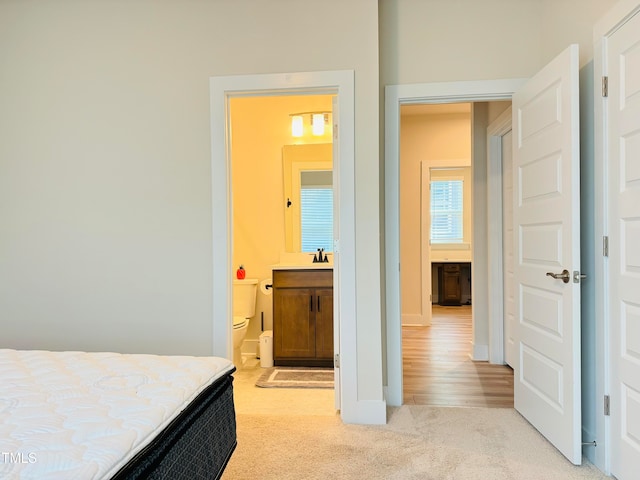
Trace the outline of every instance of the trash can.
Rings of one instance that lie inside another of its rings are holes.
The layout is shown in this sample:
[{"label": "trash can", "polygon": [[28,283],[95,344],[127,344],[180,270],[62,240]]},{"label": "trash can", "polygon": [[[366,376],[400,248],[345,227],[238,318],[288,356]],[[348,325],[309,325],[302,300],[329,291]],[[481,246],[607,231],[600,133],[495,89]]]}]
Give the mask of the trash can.
[{"label": "trash can", "polygon": [[260,349],[260,363],[262,368],[266,368],[273,367],[273,330],[268,330],[259,335]]}]

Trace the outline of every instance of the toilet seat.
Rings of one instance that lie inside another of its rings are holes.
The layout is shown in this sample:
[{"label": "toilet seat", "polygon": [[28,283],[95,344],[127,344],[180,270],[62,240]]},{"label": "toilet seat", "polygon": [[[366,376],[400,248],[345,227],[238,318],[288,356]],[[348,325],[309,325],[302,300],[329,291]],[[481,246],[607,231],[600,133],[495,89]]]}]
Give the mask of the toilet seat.
[{"label": "toilet seat", "polygon": [[233,328],[235,329],[239,329],[245,327],[247,323],[248,319],[245,318],[240,316],[234,316],[233,319]]}]

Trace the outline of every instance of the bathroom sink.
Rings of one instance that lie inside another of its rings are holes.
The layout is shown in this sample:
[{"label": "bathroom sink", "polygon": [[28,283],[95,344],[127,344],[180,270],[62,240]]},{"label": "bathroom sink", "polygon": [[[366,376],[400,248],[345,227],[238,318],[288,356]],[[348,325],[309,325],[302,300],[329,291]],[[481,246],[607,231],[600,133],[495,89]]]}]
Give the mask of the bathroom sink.
[{"label": "bathroom sink", "polygon": [[333,269],[333,254],[329,253],[327,256],[329,262],[313,263],[314,253],[281,253],[280,257],[280,261],[278,264],[272,265],[272,269],[280,270],[287,269]]}]

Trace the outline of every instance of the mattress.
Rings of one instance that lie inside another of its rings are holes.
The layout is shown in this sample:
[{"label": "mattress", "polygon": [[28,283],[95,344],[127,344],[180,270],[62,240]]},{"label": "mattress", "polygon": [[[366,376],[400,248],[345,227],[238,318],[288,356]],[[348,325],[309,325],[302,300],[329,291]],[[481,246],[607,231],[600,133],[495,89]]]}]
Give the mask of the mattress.
[{"label": "mattress", "polygon": [[[235,446],[235,421],[230,384],[234,366],[229,360],[215,357],[162,356],[137,354],[0,350],[0,479],[73,479],[152,478],[151,472],[163,460],[160,470],[185,460],[175,457],[177,450],[201,444],[201,439],[193,436],[203,434],[213,446],[217,441],[214,422],[219,418],[215,402],[217,398],[225,398],[230,407],[223,410],[226,420],[223,459],[215,468],[221,471]],[[166,476],[156,474],[154,478],[177,478],[175,472]],[[183,463],[193,470],[194,457]],[[220,474],[208,472],[205,478],[214,478]]]}]

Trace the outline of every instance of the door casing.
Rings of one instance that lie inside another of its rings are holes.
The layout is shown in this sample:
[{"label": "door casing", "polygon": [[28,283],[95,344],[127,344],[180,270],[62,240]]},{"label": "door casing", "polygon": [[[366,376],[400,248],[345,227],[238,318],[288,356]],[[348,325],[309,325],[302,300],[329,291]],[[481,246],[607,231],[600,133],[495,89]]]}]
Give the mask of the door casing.
[{"label": "door casing", "polygon": [[334,250],[334,285],[338,285],[340,301],[334,303],[334,328],[339,330],[340,345],[333,347],[340,355],[340,382],[336,391],[341,397],[335,401],[341,405],[341,417],[345,422],[380,423],[377,418],[363,419],[358,416],[357,377],[355,250],[355,149],[354,72],[351,70],[210,77],[212,215],[212,278],[213,282],[212,355],[228,358],[232,357],[232,297],[231,280],[233,276],[232,254],[233,238],[231,215],[232,211],[230,125],[229,98],[236,96],[245,96],[333,94],[338,97],[339,106],[340,150],[334,166],[334,183],[338,200],[334,217],[339,227],[339,250]]},{"label": "door casing", "polygon": [[512,108],[508,107],[487,129],[487,143],[488,147],[487,166],[488,187],[487,192],[488,228],[488,237],[494,240],[488,244],[488,291],[489,295],[487,304],[488,308],[489,330],[489,362],[497,364],[505,363],[504,313],[503,302],[504,286],[503,273],[504,269],[503,222],[503,196],[502,165],[503,161],[502,148],[502,139],[512,128]]}]

